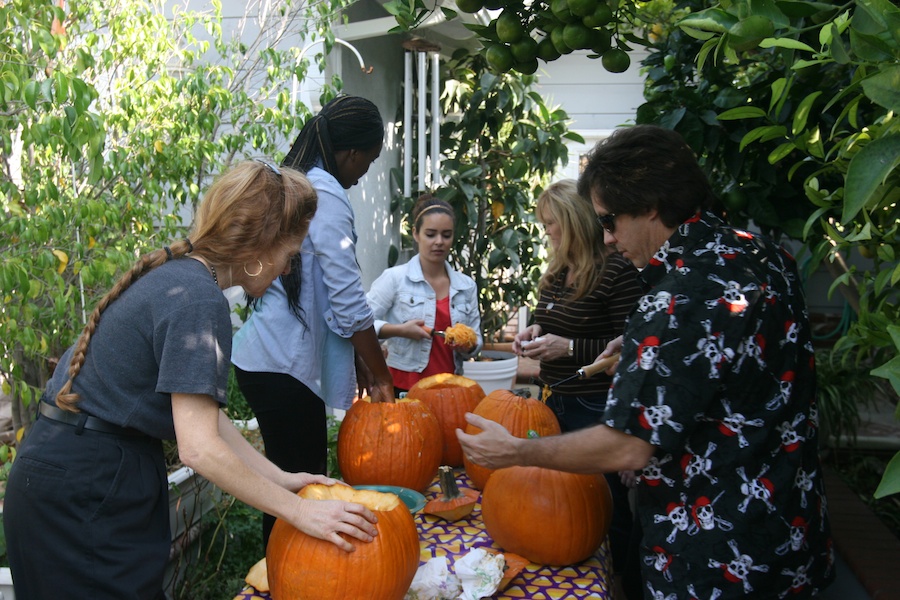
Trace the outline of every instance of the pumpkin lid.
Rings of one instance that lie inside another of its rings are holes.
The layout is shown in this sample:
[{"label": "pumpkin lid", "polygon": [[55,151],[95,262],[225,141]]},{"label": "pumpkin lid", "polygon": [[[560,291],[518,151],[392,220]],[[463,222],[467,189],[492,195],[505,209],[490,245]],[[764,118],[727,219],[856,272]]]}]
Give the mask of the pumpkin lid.
[{"label": "pumpkin lid", "polygon": [[371,490],[361,490],[342,484],[329,485],[319,484],[310,484],[301,489],[298,494],[301,498],[311,500],[339,500],[361,504],[374,512],[387,512],[396,508],[402,502],[396,494]]},{"label": "pumpkin lid", "polygon": [[475,381],[462,375],[458,375],[451,373],[440,373],[420,379],[414,386],[414,389],[429,389],[460,388],[458,387],[468,388],[480,385]]}]

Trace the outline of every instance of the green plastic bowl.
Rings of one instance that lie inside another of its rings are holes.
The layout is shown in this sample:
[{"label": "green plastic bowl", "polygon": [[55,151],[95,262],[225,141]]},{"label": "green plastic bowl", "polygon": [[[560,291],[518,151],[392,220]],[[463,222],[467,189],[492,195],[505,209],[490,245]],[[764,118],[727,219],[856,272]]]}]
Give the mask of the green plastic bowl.
[{"label": "green plastic bowl", "polygon": [[396,494],[399,497],[413,514],[419,511],[425,506],[426,500],[424,496],[420,493],[408,488],[398,486],[382,485],[357,485],[353,488],[361,490],[372,490],[380,492]]}]

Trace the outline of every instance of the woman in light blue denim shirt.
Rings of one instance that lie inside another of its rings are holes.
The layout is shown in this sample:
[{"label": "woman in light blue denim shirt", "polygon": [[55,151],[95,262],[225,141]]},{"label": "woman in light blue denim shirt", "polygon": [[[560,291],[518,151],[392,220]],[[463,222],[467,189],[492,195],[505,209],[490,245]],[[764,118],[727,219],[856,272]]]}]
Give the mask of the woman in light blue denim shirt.
[{"label": "woman in light blue denim shirt", "polygon": [[[305,124],[283,164],[305,171],[318,194],[318,208],[290,275],[281,277],[255,305],[252,315],[234,337],[232,357],[239,386],[257,417],[268,457],[284,470],[325,474],[327,455],[327,426],[325,404],[346,410],[359,388],[366,388],[374,401],[394,401],[393,383],[374,330],[374,314],[367,304],[355,253],[356,235],[353,210],[345,191],[357,183],[382,150],[384,123],[376,106],[368,100],[352,96],[338,96]],[[266,514],[263,521],[264,544],[275,520]]]},{"label": "woman in light blue denim shirt", "polygon": [[[482,348],[482,340],[477,289],[473,278],[453,270],[447,259],[454,239],[455,215],[450,204],[426,194],[417,203],[413,210],[413,236],[417,244],[418,254],[405,264],[388,269],[372,285],[366,298],[375,315],[375,328],[380,339],[385,339],[388,350],[387,363],[391,370],[396,393],[409,390],[420,378],[439,373],[462,373],[462,360],[476,354]],[[477,343],[471,347],[451,346],[441,337],[431,334],[457,324],[465,324],[476,332]]]}]

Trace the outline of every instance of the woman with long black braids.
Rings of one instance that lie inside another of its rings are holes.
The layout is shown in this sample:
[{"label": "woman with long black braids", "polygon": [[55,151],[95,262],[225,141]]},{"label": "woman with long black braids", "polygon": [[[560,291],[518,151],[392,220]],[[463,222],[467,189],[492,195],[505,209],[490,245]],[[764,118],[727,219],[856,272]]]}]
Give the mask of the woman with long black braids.
[{"label": "woman with long black braids", "polygon": [[[393,401],[393,382],[376,336],[372,311],[368,306],[355,253],[356,237],[354,212],[345,191],[357,183],[381,153],[385,126],[376,105],[364,98],[342,95],[334,99],[305,124],[282,164],[306,172],[318,194],[319,206],[298,256],[301,267],[275,283],[255,305],[250,318],[235,336],[233,358],[240,387],[257,417],[268,457],[281,468],[325,474],[327,453],[326,405],[346,410],[355,395],[365,388],[374,401]],[[275,518],[265,514],[263,526],[265,544]]]}]

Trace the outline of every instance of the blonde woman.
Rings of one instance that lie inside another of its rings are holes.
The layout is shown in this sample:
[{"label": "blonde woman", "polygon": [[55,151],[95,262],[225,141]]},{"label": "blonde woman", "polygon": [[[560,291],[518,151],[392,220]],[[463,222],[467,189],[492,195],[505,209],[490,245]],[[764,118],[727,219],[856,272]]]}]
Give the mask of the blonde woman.
[{"label": "blonde woman", "polygon": [[[550,262],[541,279],[539,300],[533,314],[533,324],[517,335],[512,349],[519,354],[540,361],[540,380],[550,386],[571,376],[582,366],[592,363],[611,341],[623,333],[626,319],[641,294],[635,267],[627,260],[604,245],[602,231],[589,201],[578,195],[576,181],[569,179],[552,183],[537,199],[536,215],[550,241]],[[586,428],[601,423],[612,378],[604,372],[587,379],[576,379],[553,388],[546,404],[554,411],[564,432]],[[620,575],[627,571],[626,564],[635,560],[636,552],[626,557],[633,522],[627,499],[627,489],[616,475],[606,476],[615,501],[615,513],[610,538],[615,568]]]}]

